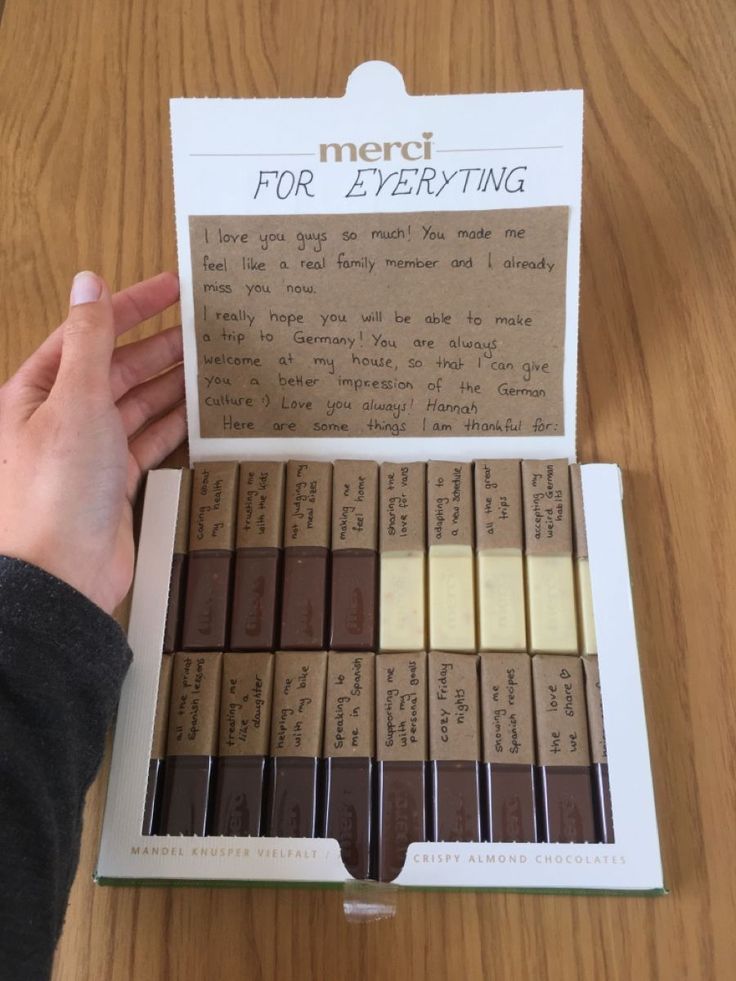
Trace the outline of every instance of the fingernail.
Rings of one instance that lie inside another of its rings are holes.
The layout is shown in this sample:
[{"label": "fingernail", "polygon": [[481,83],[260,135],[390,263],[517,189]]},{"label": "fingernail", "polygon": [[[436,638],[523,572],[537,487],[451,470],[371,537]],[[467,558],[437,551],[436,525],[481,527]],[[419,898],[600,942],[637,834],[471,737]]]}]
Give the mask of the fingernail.
[{"label": "fingernail", "polygon": [[82,271],[75,276],[72,284],[70,296],[70,306],[92,302],[99,300],[102,292],[102,285],[100,280],[97,275],[89,271]]}]

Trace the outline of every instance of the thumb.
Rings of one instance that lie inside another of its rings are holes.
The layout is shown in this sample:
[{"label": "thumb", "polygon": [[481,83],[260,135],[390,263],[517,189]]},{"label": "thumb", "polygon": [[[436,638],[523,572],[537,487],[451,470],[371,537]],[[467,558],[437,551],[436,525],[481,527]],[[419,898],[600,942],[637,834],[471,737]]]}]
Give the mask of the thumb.
[{"label": "thumb", "polygon": [[102,387],[109,389],[110,366],[115,343],[114,317],[110,293],[104,281],[94,273],[85,270],[75,276],[71,288],[69,313],[62,330],[62,348],[58,379],[63,384],[72,383],[81,390],[99,391]]}]

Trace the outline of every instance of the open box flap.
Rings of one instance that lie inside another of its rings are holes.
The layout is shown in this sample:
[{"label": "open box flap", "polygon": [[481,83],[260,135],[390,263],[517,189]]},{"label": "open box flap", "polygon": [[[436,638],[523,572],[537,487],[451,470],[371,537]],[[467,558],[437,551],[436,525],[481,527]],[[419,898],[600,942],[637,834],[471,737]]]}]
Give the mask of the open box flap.
[{"label": "open box flap", "polygon": [[[239,457],[278,458],[469,459],[481,457],[574,458],[583,104],[581,91],[429,96],[407,96],[400,72],[384,62],[368,62],[351,73],[345,97],[314,99],[172,99],[172,139],[191,458],[195,460]],[[313,254],[295,244],[297,234],[327,236],[324,250]],[[425,241],[422,225],[443,224],[445,241]],[[451,322],[427,325],[424,318],[447,313],[440,300],[451,306]],[[322,313],[346,314],[346,322],[320,326]],[[325,399],[346,400],[352,402],[348,410],[329,410]],[[324,270],[300,266],[305,254],[325,263]],[[375,351],[371,335],[381,333],[390,347]],[[295,332],[328,339],[305,345]],[[321,296],[292,292],[316,284]],[[381,314],[380,328],[360,317]],[[504,218],[511,208],[529,223]],[[467,323],[479,307],[483,324]],[[514,282],[527,302],[515,304]],[[352,382],[381,386],[356,391]],[[426,261],[430,266],[418,272],[411,264]],[[380,238],[405,232],[404,241]],[[248,292],[269,285],[272,293]]]}]

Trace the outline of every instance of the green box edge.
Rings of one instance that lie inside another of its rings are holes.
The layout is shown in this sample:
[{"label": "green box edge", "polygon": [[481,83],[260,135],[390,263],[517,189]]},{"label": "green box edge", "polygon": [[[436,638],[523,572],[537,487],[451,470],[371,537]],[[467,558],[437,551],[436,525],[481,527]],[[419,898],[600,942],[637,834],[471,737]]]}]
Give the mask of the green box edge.
[{"label": "green box edge", "polygon": [[[339,882],[260,880],[246,880],[123,878],[100,876],[95,872],[92,877],[96,885],[123,888],[127,887],[176,888],[297,888],[342,889],[344,884]],[[666,896],[671,894],[665,886],[639,890],[633,889],[622,890],[608,889],[523,888],[483,886],[398,886],[402,891],[425,892],[460,892],[513,893],[543,895],[578,895],[616,897],[647,897]]]}]

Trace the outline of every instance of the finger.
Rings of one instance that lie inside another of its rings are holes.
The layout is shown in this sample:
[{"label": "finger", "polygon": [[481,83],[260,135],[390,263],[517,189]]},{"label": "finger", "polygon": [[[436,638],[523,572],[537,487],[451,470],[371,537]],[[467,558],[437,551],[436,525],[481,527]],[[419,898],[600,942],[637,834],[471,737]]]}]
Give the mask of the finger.
[{"label": "finger", "polygon": [[[122,334],[163,311],[177,301],[179,294],[178,278],[171,272],[163,272],[114,294],[112,300],[116,337]],[[18,374],[26,384],[36,387],[46,394],[50,391],[58,371],[62,345],[63,325],[50,334],[43,343],[20,367]]]},{"label": "finger", "polygon": [[167,412],[184,398],[184,380],[183,365],[178,365],[169,371],[134,388],[120,399],[117,404],[126,434],[129,438],[157,417]]},{"label": "finger", "polygon": [[76,275],[71,288],[69,314],[63,326],[61,356],[56,383],[64,386],[72,384],[80,395],[91,392],[100,393],[109,393],[110,369],[115,340],[112,300],[106,285],[94,272],[84,271]]},{"label": "finger", "polygon": [[113,306],[116,329],[118,336],[152,317],[161,313],[176,302],[179,297],[179,282],[177,276],[170,272],[162,272],[116,293],[113,297]]},{"label": "finger", "polygon": [[150,469],[157,466],[182,443],[186,436],[187,427],[186,420],[186,405],[182,402],[170,412],[152,423],[132,440],[129,445],[128,498],[133,501],[143,474]]},{"label": "finger", "polygon": [[111,383],[113,397],[116,401],[136,386],[170,368],[183,359],[183,348],[181,326],[176,326],[144,339],[116,349],[112,360]]}]

